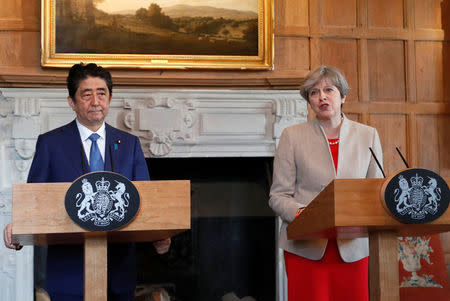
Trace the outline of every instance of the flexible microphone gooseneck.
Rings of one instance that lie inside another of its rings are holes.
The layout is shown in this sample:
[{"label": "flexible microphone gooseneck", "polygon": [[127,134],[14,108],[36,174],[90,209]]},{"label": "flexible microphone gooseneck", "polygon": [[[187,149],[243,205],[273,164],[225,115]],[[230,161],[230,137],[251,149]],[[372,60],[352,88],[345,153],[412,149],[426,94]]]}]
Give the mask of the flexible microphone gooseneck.
[{"label": "flexible microphone gooseneck", "polygon": [[376,156],[371,147],[369,147],[369,149],[378,166],[382,173],[384,178],[386,178],[384,171]]},{"label": "flexible microphone gooseneck", "polygon": [[110,144],[109,147],[110,159],[111,167],[111,171],[114,172],[114,165],[112,153],[112,148]]},{"label": "flexible microphone gooseneck", "polygon": [[403,161],[407,169],[408,167],[409,169],[409,166],[407,162],[404,157],[400,151],[398,147],[396,147],[396,149],[398,153]]},{"label": "flexible microphone gooseneck", "polygon": [[82,174],[84,174],[87,172],[85,171],[84,152],[83,145],[80,145],[80,154],[81,160]]}]

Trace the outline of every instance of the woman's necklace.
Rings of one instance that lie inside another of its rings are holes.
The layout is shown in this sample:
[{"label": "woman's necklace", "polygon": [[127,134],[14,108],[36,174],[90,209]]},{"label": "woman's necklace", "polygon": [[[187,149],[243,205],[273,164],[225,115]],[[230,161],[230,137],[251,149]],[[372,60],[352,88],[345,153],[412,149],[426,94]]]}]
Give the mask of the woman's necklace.
[{"label": "woman's necklace", "polygon": [[[339,144],[340,140],[340,138],[334,138],[332,139],[328,139],[328,142],[330,146],[336,145]],[[342,114],[341,113],[340,122],[338,127],[339,129],[337,130],[339,130],[343,120],[344,119]],[[330,140],[334,140],[335,141],[330,141]]]},{"label": "woman's necklace", "polygon": [[[329,145],[335,145],[339,143],[340,139],[338,137],[337,140],[332,142],[330,141],[328,141]],[[329,140],[333,140],[335,139],[331,139]]]}]

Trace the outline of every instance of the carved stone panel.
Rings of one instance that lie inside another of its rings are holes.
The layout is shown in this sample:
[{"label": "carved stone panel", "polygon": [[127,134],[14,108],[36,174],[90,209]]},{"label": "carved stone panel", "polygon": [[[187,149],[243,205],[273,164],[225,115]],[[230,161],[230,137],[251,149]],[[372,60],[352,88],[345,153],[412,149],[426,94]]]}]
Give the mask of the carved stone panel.
[{"label": "carved stone panel", "polygon": [[[8,98],[0,90],[0,226],[2,231],[6,224],[11,223],[11,214],[12,208],[11,195],[12,185],[15,183],[23,183],[26,179],[31,159],[34,153],[35,141],[39,128],[39,123],[35,116],[39,112],[39,108],[34,101],[20,99]],[[5,248],[3,242],[0,245],[0,289],[3,300],[33,300],[33,247],[25,247],[19,252]]]}]

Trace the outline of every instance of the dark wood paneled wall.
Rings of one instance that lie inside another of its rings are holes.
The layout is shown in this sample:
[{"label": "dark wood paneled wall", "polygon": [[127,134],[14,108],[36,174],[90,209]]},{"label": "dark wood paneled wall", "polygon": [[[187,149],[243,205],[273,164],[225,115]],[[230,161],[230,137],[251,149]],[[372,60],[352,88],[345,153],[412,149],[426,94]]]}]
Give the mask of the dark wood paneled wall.
[{"label": "dark wood paneled wall", "polygon": [[[322,64],[334,65],[344,70],[352,89],[344,108],[345,112],[352,118],[376,127],[379,131],[383,146],[385,167],[387,174],[404,167],[395,150],[396,145],[402,150],[411,166],[429,168],[445,176],[450,176],[450,95],[446,91],[450,86],[450,49],[448,40],[450,29],[450,0],[274,0],[275,12],[275,69],[271,71],[210,71],[118,70],[112,71],[118,86],[170,87],[275,88],[296,88],[310,69]],[[67,70],[40,68],[40,0],[3,0],[0,12],[0,86],[63,86]],[[444,234],[443,240],[448,262],[450,262],[450,234]]]}]

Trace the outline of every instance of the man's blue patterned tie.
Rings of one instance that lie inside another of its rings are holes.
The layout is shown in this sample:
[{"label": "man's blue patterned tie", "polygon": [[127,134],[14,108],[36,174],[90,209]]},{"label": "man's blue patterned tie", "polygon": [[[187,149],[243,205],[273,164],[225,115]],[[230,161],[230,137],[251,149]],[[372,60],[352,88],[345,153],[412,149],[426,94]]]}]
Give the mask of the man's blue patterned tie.
[{"label": "man's blue patterned tie", "polygon": [[101,137],[98,134],[94,133],[89,136],[89,138],[92,142],[90,152],[90,160],[89,158],[90,166],[90,170],[91,172],[96,171],[103,171],[104,169],[104,163],[101,156],[100,151],[97,144],[97,140]]}]

